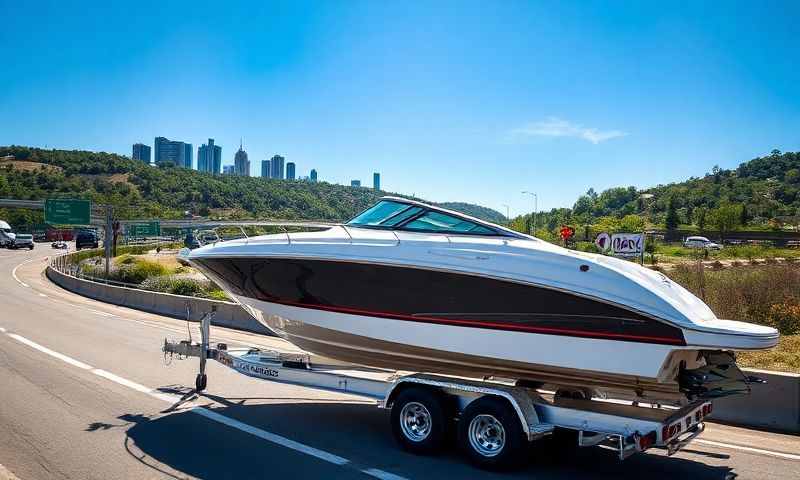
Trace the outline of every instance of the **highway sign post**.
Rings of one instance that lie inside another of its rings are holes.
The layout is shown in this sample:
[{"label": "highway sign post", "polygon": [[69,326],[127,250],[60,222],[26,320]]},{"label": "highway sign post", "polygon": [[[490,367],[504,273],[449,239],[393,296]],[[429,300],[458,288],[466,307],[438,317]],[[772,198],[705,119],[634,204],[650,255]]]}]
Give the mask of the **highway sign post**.
[{"label": "highway sign post", "polygon": [[91,220],[91,201],[87,200],[73,199],[47,199],[45,202],[45,223],[52,225],[89,225]]}]

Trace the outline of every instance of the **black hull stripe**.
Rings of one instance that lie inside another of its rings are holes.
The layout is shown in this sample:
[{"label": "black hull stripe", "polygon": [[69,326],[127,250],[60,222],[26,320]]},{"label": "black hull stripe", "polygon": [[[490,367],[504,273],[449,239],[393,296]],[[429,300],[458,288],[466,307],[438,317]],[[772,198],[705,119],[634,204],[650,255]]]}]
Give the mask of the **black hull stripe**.
[{"label": "black hull stripe", "polygon": [[444,318],[386,312],[377,312],[343,307],[286,301],[285,300],[265,299],[261,301],[295,307],[372,317],[376,317],[406,321],[437,324],[462,326],[462,327],[509,331],[517,331],[540,334],[611,340],[670,345],[685,346],[685,341],[675,338],[639,335],[596,332],[573,329],[542,327],[495,322],[484,322],[476,320]]}]

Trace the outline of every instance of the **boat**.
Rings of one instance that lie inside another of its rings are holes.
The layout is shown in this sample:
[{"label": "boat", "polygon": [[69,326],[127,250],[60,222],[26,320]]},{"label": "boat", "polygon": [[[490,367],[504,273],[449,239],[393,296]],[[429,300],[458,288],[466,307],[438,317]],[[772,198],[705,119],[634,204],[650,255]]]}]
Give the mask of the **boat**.
[{"label": "boat", "polygon": [[215,243],[190,251],[186,259],[216,283],[266,327],[303,350],[336,361],[378,368],[480,378],[503,378],[536,388],[551,386],[566,395],[620,397],[670,404],[747,392],[756,379],[744,375],[735,363],[735,351],[767,349],[776,345],[779,336],[775,328],[718,318],[705,303],[663,274],[627,260],[567,249],[495,224],[432,205],[397,197],[385,197],[347,223],[305,232],[287,232]]}]

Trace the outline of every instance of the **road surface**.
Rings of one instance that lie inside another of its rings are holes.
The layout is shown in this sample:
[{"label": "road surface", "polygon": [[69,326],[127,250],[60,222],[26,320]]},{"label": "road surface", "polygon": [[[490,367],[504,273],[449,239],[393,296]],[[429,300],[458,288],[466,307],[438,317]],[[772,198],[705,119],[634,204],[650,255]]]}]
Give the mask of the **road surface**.
[{"label": "road surface", "polygon": [[[754,431],[712,424],[698,441],[671,458],[660,452],[640,454],[620,463],[612,453],[595,448],[558,450],[546,441],[533,446],[529,466],[512,474],[500,475],[473,469],[453,449],[438,457],[418,457],[396,449],[388,424],[388,413],[357,397],[253,380],[210,362],[208,390],[198,396],[192,391],[198,360],[175,361],[166,366],[160,348],[164,338],[181,339],[188,335],[186,322],[96,302],[61,290],[43,277],[44,256],[52,254],[48,244],[38,244],[34,252],[0,250],[0,478],[5,470],[22,480],[39,479],[220,478],[379,478],[388,479],[453,478],[646,478],[653,479],[800,478],[800,437]],[[233,345],[283,345],[280,340],[212,327],[213,339]],[[200,337],[193,324],[194,339]]]}]

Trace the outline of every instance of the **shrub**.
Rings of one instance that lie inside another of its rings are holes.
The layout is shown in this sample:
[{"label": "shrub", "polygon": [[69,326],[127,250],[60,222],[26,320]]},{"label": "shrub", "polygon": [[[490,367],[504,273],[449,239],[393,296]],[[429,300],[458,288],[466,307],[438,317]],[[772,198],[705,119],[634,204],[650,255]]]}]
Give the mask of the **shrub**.
[{"label": "shrub", "polygon": [[206,296],[210,299],[215,300],[226,301],[230,301],[230,300],[224,292],[225,291],[219,290],[214,290],[206,292]]},{"label": "shrub", "polygon": [[172,286],[169,293],[186,296],[197,296],[203,291],[203,287],[196,280],[187,278],[178,278],[173,280]]},{"label": "shrub", "polygon": [[800,305],[796,304],[781,303],[772,305],[769,310],[768,323],[769,324],[779,330],[781,334],[785,335],[800,334]]},{"label": "shrub", "polygon": [[166,275],[168,273],[166,268],[162,265],[158,263],[142,259],[137,259],[134,263],[122,266],[119,270],[120,281],[131,283],[139,284],[148,278]]},{"label": "shrub", "polygon": [[160,276],[151,277],[145,280],[140,284],[140,288],[146,290],[167,293],[171,291],[173,284],[173,277],[166,275]]}]

